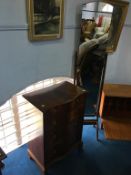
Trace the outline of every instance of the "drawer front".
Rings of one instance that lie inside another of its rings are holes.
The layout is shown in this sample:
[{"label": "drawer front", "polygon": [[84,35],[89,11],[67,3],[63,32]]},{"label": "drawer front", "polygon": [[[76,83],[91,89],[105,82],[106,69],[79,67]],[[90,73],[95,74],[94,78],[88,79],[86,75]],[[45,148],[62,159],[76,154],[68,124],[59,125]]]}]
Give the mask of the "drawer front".
[{"label": "drawer front", "polygon": [[74,144],[80,141],[81,141],[82,137],[82,124],[77,122],[72,122],[72,124],[71,122],[69,126],[68,124],[67,131],[68,135],[67,133],[68,136],[67,139],[67,143],[69,147]]},{"label": "drawer front", "polygon": [[66,104],[65,104],[58,106],[54,107],[47,111],[44,121],[45,132],[48,132],[49,130],[53,130],[58,127],[64,126],[67,122],[67,114],[68,108]]},{"label": "drawer front", "polygon": [[79,142],[81,142],[82,134],[83,119],[84,115],[85,101],[85,94],[84,94],[69,102],[52,108],[47,111],[46,110],[46,115],[44,118],[44,133],[45,161],[47,164],[58,159],[62,157],[69,151],[72,146]]},{"label": "drawer front", "polygon": [[77,98],[69,104],[69,108],[68,121],[70,122],[76,121],[80,122],[78,121],[83,120],[85,107],[85,96],[81,95],[83,96],[81,96]]}]

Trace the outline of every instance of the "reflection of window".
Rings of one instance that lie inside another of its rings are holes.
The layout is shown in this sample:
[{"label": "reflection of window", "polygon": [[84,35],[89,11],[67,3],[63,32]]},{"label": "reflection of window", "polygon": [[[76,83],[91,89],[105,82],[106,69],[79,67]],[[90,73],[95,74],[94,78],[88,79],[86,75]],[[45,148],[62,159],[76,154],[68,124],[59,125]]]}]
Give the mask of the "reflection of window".
[{"label": "reflection of window", "polygon": [[103,12],[113,12],[113,6],[112,5],[106,4],[102,9]]},{"label": "reflection of window", "polygon": [[[0,145],[4,150],[7,153],[13,150],[19,146],[25,143],[26,143],[34,137],[37,131],[37,125],[40,124],[39,115],[40,115],[38,110],[37,110],[21,96],[26,93],[53,85],[61,82],[62,81],[69,81],[73,83],[73,79],[69,78],[61,77],[57,77],[59,78],[53,78],[47,79],[43,81],[38,82],[26,88],[14,96],[9,100],[2,106],[0,106]],[[34,116],[38,116],[37,118]]]}]

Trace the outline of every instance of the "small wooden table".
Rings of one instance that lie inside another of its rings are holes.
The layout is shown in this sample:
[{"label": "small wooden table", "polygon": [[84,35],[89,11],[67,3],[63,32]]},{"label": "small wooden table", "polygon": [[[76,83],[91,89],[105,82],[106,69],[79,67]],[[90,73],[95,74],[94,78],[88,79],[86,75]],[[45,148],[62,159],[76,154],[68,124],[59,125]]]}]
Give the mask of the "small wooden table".
[{"label": "small wooden table", "polygon": [[1,169],[4,167],[4,163],[1,161],[7,157],[7,156],[4,151],[3,151],[1,147],[0,148],[0,175],[2,175]]},{"label": "small wooden table", "polygon": [[[111,139],[127,140],[131,140],[131,135],[127,133],[130,133],[131,119],[131,85],[113,84],[105,84],[103,88],[100,106],[99,113],[102,120],[100,121],[102,122],[101,127],[102,128],[104,127],[106,135],[106,138]],[[110,129],[110,133],[109,131]]]}]

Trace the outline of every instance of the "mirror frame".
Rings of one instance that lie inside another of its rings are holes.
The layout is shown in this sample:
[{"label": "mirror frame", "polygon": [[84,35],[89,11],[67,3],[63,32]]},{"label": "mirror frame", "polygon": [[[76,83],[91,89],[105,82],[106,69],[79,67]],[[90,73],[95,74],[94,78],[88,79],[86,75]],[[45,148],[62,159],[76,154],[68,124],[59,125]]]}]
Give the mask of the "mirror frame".
[{"label": "mirror frame", "polygon": [[[113,43],[109,46],[106,47],[106,52],[108,53],[112,53],[116,51],[118,44],[119,39],[122,31],[122,29],[124,25],[128,10],[129,3],[128,1],[116,0],[100,0],[96,1],[98,0],[92,0],[94,1],[89,1],[85,2],[87,1],[83,2],[83,4],[82,5],[87,3],[88,5],[88,3],[97,2],[102,2],[110,4],[114,6],[114,5],[120,7],[122,10],[121,19],[118,26],[116,30],[118,31],[115,33]],[[111,20],[111,24],[112,26],[112,22]]]}]

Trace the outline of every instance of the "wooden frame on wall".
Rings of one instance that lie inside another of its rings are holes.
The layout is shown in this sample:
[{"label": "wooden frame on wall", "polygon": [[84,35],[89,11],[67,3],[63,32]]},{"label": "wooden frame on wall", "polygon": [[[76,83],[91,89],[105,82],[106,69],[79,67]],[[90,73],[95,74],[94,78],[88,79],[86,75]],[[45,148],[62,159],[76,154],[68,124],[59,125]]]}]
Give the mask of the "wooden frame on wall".
[{"label": "wooden frame on wall", "polygon": [[118,0],[101,0],[101,2],[103,2],[107,3],[111,5],[115,8],[113,11],[113,16],[111,22],[112,31],[109,33],[111,33],[111,37],[110,42],[107,47],[106,49],[107,53],[112,53],[116,51],[118,44],[121,33],[125,22],[128,10],[129,4],[129,2],[128,1]]},{"label": "wooden frame on wall", "polygon": [[29,40],[34,41],[43,40],[47,40],[60,39],[63,35],[63,24],[64,6],[64,0],[27,0],[27,11],[28,15],[29,33],[28,31],[29,36]]}]

